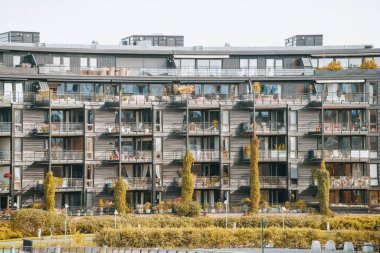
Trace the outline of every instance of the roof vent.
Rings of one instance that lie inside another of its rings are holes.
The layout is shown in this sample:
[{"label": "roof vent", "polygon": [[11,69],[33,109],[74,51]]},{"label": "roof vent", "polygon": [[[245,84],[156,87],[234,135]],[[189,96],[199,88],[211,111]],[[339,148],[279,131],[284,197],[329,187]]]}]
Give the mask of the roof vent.
[{"label": "roof vent", "polygon": [[366,48],[364,49],[369,49],[374,48],[374,45],[372,44],[367,45],[363,46]]}]

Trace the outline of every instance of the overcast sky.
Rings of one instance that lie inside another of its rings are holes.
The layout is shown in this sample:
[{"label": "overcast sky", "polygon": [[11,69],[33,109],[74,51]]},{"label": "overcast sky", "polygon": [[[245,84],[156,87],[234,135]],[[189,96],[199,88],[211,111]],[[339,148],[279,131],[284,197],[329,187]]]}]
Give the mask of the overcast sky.
[{"label": "overcast sky", "polygon": [[41,42],[52,43],[90,43],[95,40],[102,44],[118,44],[121,38],[135,34],[147,34],[158,33],[185,36],[185,46],[201,45],[206,46],[222,46],[226,43],[236,46],[278,46],[284,44],[284,39],[296,34],[324,34],[324,45],[371,44],[380,47],[379,17],[380,5],[380,0],[229,0],[79,0],[0,0],[0,31],[18,30],[37,31],[41,32]]}]

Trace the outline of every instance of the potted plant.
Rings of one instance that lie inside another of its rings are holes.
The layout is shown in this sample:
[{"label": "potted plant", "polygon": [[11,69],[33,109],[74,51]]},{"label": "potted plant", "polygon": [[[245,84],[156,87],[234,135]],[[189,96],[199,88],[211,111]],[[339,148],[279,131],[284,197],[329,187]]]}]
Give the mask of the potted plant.
[{"label": "potted plant", "polygon": [[159,213],[158,212],[158,210],[156,206],[152,207],[152,212],[155,214]]},{"label": "potted plant", "polygon": [[296,207],[298,212],[304,212],[307,208],[307,207],[306,203],[302,200],[298,200],[295,204]]},{"label": "potted plant", "polygon": [[241,208],[244,213],[247,213],[249,209],[250,203],[251,205],[251,200],[249,198],[245,198],[241,200],[240,204],[242,205]]},{"label": "potted plant", "polygon": [[158,210],[158,212],[162,214],[164,211],[165,206],[165,202],[164,201],[160,201],[156,206]]},{"label": "potted plant", "polygon": [[103,199],[99,199],[98,204],[99,210],[99,214],[101,215],[105,214],[103,213],[104,209],[104,204],[105,206]]},{"label": "potted plant", "polygon": [[81,215],[81,211],[80,210],[76,210],[76,216],[80,217]]},{"label": "potted plant", "polygon": [[137,204],[136,207],[137,212],[140,214],[144,213],[144,205],[142,204]]},{"label": "potted plant", "polygon": [[216,130],[217,129],[219,124],[219,120],[217,119],[213,119],[212,123],[213,129],[214,130]]},{"label": "potted plant", "polygon": [[267,201],[263,201],[261,204],[261,208],[263,213],[267,213],[268,211],[269,203]]},{"label": "potted plant", "polygon": [[168,213],[172,213],[172,208],[173,202],[171,200],[167,200],[165,203],[165,211]]},{"label": "potted plant", "polygon": [[218,201],[215,205],[215,207],[218,211],[220,214],[223,210],[223,206],[224,204],[222,202]]},{"label": "potted plant", "polygon": [[150,210],[151,204],[150,202],[146,202],[144,205],[144,209],[147,214],[151,213],[151,208]]}]

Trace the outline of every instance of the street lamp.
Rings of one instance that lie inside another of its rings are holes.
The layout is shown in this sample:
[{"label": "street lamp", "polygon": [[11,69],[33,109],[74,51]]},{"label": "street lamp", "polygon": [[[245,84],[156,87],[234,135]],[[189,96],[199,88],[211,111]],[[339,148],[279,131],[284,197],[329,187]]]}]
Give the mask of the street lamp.
[{"label": "street lamp", "polygon": [[64,240],[66,243],[67,231],[67,221],[68,211],[69,205],[67,204],[64,205],[65,211],[65,235]]},{"label": "street lamp", "polygon": [[228,224],[227,226],[228,222],[227,224],[228,214],[228,201],[227,198],[224,202],[226,213],[225,214],[226,228],[227,230],[227,228]]},{"label": "street lamp", "polygon": [[116,218],[118,214],[118,212],[115,208],[114,215],[114,229],[116,230],[117,225],[116,222]]}]

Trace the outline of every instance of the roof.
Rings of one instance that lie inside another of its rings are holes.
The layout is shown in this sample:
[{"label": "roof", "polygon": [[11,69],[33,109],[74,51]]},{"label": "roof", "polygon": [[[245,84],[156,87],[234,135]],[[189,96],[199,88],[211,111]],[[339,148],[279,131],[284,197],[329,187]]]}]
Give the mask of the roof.
[{"label": "roof", "polygon": [[99,54],[145,54],[162,55],[185,54],[204,54],[217,55],[221,54],[236,55],[308,55],[326,57],[330,55],[340,55],[359,56],[380,55],[380,48],[373,48],[367,45],[354,45],[332,46],[310,46],[288,47],[284,46],[264,47],[231,47],[227,46],[221,47],[204,47],[200,46],[188,47],[169,47],[147,46],[115,45],[85,44],[56,44],[34,43],[13,43],[5,42],[0,44],[0,51],[17,51],[38,52],[61,53],[76,53]]}]

